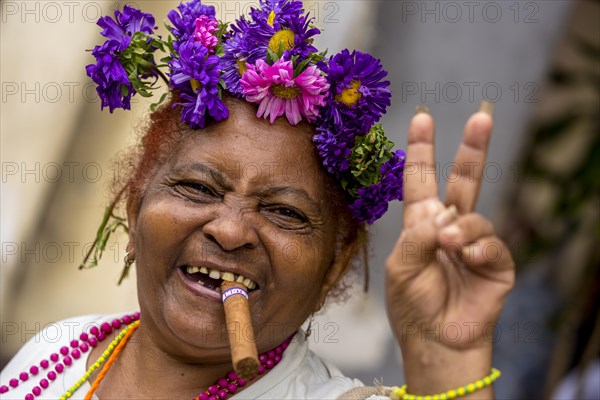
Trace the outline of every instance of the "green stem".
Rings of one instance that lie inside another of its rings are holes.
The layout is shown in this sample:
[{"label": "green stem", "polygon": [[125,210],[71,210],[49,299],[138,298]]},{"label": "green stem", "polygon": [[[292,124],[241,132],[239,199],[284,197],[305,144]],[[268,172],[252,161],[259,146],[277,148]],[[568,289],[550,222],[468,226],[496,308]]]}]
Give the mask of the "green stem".
[{"label": "green stem", "polygon": [[124,186],[119,192],[113,201],[109,205],[106,209],[104,214],[103,219],[99,228],[95,239],[79,267],[80,270],[85,268],[89,258],[97,247],[99,242],[102,238],[102,234],[109,220],[113,214],[113,212],[121,198],[127,187],[128,186]]},{"label": "green stem", "polygon": [[160,76],[167,86],[169,85],[169,80],[160,69],[156,68],[156,71],[159,76]]}]

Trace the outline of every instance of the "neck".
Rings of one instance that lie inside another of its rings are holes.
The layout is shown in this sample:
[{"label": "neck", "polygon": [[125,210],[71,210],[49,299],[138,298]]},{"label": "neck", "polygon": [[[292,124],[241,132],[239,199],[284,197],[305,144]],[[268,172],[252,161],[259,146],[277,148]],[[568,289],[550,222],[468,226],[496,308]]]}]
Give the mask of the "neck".
[{"label": "neck", "polygon": [[[155,342],[148,328],[142,323],[107,374],[105,379],[99,387],[97,393],[100,398],[152,398],[161,399],[184,398],[194,398],[232,370],[231,362],[204,364],[193,364],[172,356],[160,348]],[[95,350],[103,351],[103,346],[98,346]],[[92,353],[91,360],[96,359]]]}]

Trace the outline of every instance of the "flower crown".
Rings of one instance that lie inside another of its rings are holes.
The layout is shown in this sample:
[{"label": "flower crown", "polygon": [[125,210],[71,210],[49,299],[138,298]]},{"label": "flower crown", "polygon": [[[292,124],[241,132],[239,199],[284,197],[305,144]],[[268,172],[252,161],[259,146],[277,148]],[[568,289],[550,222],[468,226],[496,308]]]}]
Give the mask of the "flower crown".
[{"label": "flower crown", "polygon": [[[379,121],[391,102],[390,84],[379,60],[366,53],[346,50],[330,57],[313,46],[314,36],[320,33],[298,0],[260,0],[259,9],[251,9],[249,19],[243,16],[230,25],[216,20],[214,7],[202,4],[200,0],[193,0],[168,13],[170,36],[165,40],[154,33],[155,21],[154,16],[125,5],[123,12],[115,11],[115,18],[103,17],[97,22],[108,41],[92,50],[97,62],[86,67],[87,73],[96,83],[102,107],[109,107],[111,113],[117,108],[130,109],[130,100],[136,93],[149,98],[158,87],[157,82],[161,77],[178,96],[174,107],[181,107],[181,120],[195,129],[204,127],[208,118],[217,121],[228,118],[229,112],[222,99],[223,91],[259,105],[257,115],[273,122],[283,115],[294,126],[304,119],[316,127],[317,133],[313,139],[327,171],[340,182],[349,199],[352,215],[360,221],[371,224],[387,211],[389,201],[402,199],[402,184],[405,154],[402,150],[392,151],[394,144],[386,138]],[[154,53],[159,50],[169,55],[156,63]],[[154,110],[167,97],[166,93],[150,108]]]}]

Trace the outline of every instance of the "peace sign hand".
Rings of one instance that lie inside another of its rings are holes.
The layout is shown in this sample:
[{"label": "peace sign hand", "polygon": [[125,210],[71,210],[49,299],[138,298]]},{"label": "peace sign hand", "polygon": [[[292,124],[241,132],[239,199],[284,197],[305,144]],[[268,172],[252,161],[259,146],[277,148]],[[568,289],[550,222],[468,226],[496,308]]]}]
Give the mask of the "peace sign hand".
[{"label": "peace sign hand", "polygon": [[484,217],[473,212],[478,198],[492,127],[491,104],[483,102],[481,111],[474,114],[466,124],[463,140],[458,150],[447,187],[445,203],[439,197],[435,172],[434,139],[434,121],[427,112],[419,112],[410,124],[404,185],[404,228],[396,245],[386,262],[386,297],[390,322],[403,352],[408,387],[444,388],[454,378],[459,386],[470,375],[469,371],[451,372],[445,371],[441,382],[425,381],[417,376],[423,374],[422,368],[428,368],[430,377],[435,381],[435,366],[457,365],[468,359],[475,381],[488,374],[491,361],[491,338],[505,298],[513,285],[514,277],[514,263],[507,247],[495,234],[492,224]]}]

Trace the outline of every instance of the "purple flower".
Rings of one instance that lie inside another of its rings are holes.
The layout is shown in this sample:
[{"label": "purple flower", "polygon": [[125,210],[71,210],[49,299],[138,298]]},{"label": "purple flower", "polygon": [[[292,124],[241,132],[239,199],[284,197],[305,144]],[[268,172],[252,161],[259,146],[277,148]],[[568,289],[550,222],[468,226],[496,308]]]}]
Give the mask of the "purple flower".
[{"label": "purple flower", "polygon": [[[313,46],[314,36],[320,33],[319,29],[310,26],[313,19],[307,15],[297,14],[287,14],[283,14],[272,18],[254,20],[247,33],[249,42],[252,44],[252,50],[249,57],[250,62],[257,59],[265,59],[267,55],[268,50],[279,54],[280,49],[283,51],[282,56],[285,60],[289,60],[294,56],[298,56],[298,63],[308,58],[311,54],[315,54],[319,51]],[[289,7],[290,11],[283,7],[281,12],[296,12],[295,8]],[[256,13],[257,16],[265,14]]]},{"label": "purple flower", "polygon": [[132,96],[135,92],[133,87],[128,78],[128,76],[119,59],[117,53],[120,44],[114,40],[110,40],[105,42],[102,46],[96,46],[92,52],[98,63],[86,66],[87,75],[97,84],[96,90],[101,100],[101,110],[108,106],[111,113],[117,108],[130,109],[130,101]]},{"label": "purple flower", "polygon": [[337,129],[350,129],[361,135],[367,133],[370,129],[381,117],[391,103],[391,92],[387,89],[390,83],[382,80],[387,76],[387,72],[382,68],[381,62],[368,54],[356,51],[351,53],[346,49],[332,57],[324,68],[324,72],[327,73],[330,85],[330,95],[322,125],[333,126]]},{"label": "purple flower", "polygon": [[250,14],[254,21],[265,21],[276,29],[279,30],[283,24],[287,25],[290,20],[298,18],[301,14],[303,10],[303,6],[302,1],[294,0],[262,0],[259,2],[260,6],[258,9],[251,9]]},{"label": "purple flower", "polygon": [[341,132],[335,132],[328,128],[318,128],[319,133],[313,137],[313,141],[316,143],[318,151],[321,157],[323,164],[328,172],[338,179],[340,178],[342,174],[350,169],[350,158],[354,144],[354,135]]},{"label": "purple flower", "polygon": [[168,14],[169,19],[173,25],[171,32],[175,37],[174,47],[176,51],[179,51],[179,46],[183,43],[187,42],[190,38],[194,36],[196,28],[196,20],[202,16],[210,17],[214,19],[216,14],[213,6],[202,5],[201,0],[193,0],[187,3],[181,4],[177,7],[179,11],[175,10],[171,10]]},{"label": "purple flower", "polygon": [[207,115],[218,121],[228,118],[228,109],[219,97],[219,56],[209,54],[209,50],[199,42],[192,38],[179,46],[179,58],[173,58],[169,64],[171,71],[170,75],[172,88],[179,91],[181,101],[175,105],[182,105],[182,121],[188,123],[194,129],[205,127]]},{"label": "purple flower", "polygon": [[[122,53],[126,51],[132,42],[132,37],[137,33],[153,34],[154,24],[154,17],[150,14],[145,13],[126,5],[122,13],[118,10],[115,11],[115,20],[107,16],[100,19],[97,24],[103,29],[102,35],[109,39],[102,45],[95,47],[91,54],[96,58],[96,63],[86,66],[87,75],[97,84],[97,92],[101,100],[101,109],[108,106],[111,113],[117,108],[130,109],[130,99],[136,92],[120,57]],[[145,58],[144,62],[153,64]],[[152,59],[151,53],[147,58]],[[148,76],[153,75],[146,71]],[[144,71],[144,68],[139,68]]]},{"label": "purple flower", "polygon": [[153,34],[155,19],[151,14],[144,13],[140,10],[127,6],[125,6],[122,13],[118,10],[115,11],[115,20],[108,16],[103,17],[98,20],[97,25],[103,28],[102,35],[111,40],[117,41],[119,44],[117,51],[123,51],[130,45],[132,35],[137,32],[143,32],[149,34]]},{"label": "purple flower", "polygon": [[223,72],[222,78],[225,83],[227,91],[234,95],[241,96],[242,92],[242,88],[240,84],[240,80],[247,68],[247,60],[248,62],[251,47],[245,33],[249,28],[249,23],[243,16],[234,23],[230,25],[230,31],[224,38],[224,55],[220,58],[221,68]]},{"label": "purple flower", "polygon": [[388,202],[395,200],[402,200],[403,196],[403,173],[406,156],[403,150],[398,150],[388,162],[381,166],[380,170],[382,177],[380,182],[369,186],[360,188],[354,201],[350,206],[350,209],[355,218],[362,222],[366,222],[371,225],[378,219],[385,214],[388,209]]},{"label": "purple flower", "polygon": [[226,106],[216,94],[209,93],[204,88],[193,92],[184,92],[180,93],[180,101],[176,105],[182,106],[182,122],[188,123],[192,129],[204,128],[206,122],[206,114],[210,115],[216,121],[220,121],[228,118],[229,114]]},{"label": "purple flower", "polygon": [[358,196],[350,206],[350,210],[353,216],[361,222],[367,222],[368,224],[372,224],[387,212],[388,208],[388,201],[386,200],[379,184],[375,184],[370,186],[359,189]]},{"label": "purple flower", "polygon": [[403,200],[403,175],[406,158],[406,153],[400,149],[395,152],[390,160],[381,166],[380,171],[382,175],[382,182],[386,189],[388,201],[399,200]]},{"label": "purple flower", "polygon": [[283,57],[286,61],[296,54],[300,56],[297,62],[304,60],[312,53],[316,53],[317,49],[312,46],[312,36],[319,33],[318,29],[310,27],[310,20],[302,14],[302,2],[295,0],[260,0],[260,9],[251,9],[251,20],[246,20],[243,16],[230,26],[230,32],[224,37],[224,55],[221,59],[222,78],[229,92],[240,97],[243,88],[239,85],[241,77],[247,69],[248,64],[255,65],[258,60],[266,60],[269,46],[276,53],[279,49],[280,43],[284,52]]}]

